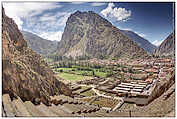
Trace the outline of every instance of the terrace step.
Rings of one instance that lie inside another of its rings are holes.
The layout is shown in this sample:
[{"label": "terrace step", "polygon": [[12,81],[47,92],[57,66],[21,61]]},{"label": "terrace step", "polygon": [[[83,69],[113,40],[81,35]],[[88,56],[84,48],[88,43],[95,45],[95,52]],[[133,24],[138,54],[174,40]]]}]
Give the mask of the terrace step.
[{"label": "terrace step", "polygon": [[13,103],[15,107],[17,110],[17,115],[15,116],[26,117],[31,117],[32,116],[25,106],[24,103],[20,98],[19,96],[18,99],[13,100]]},{"label": "terrace step", "polygon": [[99,110],[101,109],[95,108],[90,110],[92,111],[89,113],[85,113],[84,116],[87,117],[103,117],[104,115],[99,113]]},{"label": "terrace step", "polygon": [[102,116],[100,117],[109,116],[106,112],[106,110],[102,109],[98,110],[100,111],[95,112],[96,114]]},{"label": "terrace step", "polygon": [[63,95],[59,95],[59,99],[61,99],[69,101],[74,101],[74,98],[72,98],[68,96]]},{"label": "terrace step", "polygon": [[75,102],[74,98],[73,98],[66,96],[62,95],[59,95],[55,96],[51,96],[52,101],[53,100],[57,100],[57,101],[61,100],[61,102],[68,102],[66,103],[71,102]]},{"label": "terrace step", "polygon": [[64,104],[63,106],[71,110],[72,111],[69,113],[73,114],[71,113],[81,110],[79,108],[72,104]]},{"label": "terrace step", "polygon": [[16,113],[16,111],[12,104],[9,94],[5,94],[2,96],[2,100],[3,108],[5,116],[10,117],[15,117]]},{"label": "terrace step", "polygon": [[28,110],[32,115],[34,118],[34,116],[37,117],[41,117],[46,116],[48,115],[44,115],[46,114],[37,109],[35,105],[29,101],[27,101],[26,100],[25,105]]},{"label": "terrace step", "polygon": [[85,89],[84,89],[80,91],[80,94],[88,91],[92,89],[92,87],[90,87]]},{"label": "terrace step", "polygon": [[85,116],[83,117],[102,117],[97,113],[87,113],[83,115]]},{"label": "terrace step", "polygon": [[59,116],[53,112],[48,108],[50,107],[48,107],[42,103],[41,104],[36,106],[37,109],[41,111],[41,112],[45,114],[45,116],[46,116],[54,117]]},{"label": "terrace step", "polygon": [[117,110],[115,111],[109,112],[108,115],[110,117],[118,117],[116,116],[123,117],[129,117],[129,112],[127,111],[123,111]]},{"label": "terrace step", "polygon": [[94,108],[88,105],[83,104],[79,105],[76,106],[82,110],[87,109],[87,110],[91,109],[95,109],[97,107],[94,107]]},{"label": "terrace step", "polygon": [[76,116],[72,114],[67,111],[69,109],[66,109],[66,107],[58,105],[58,106],[53,105],[49,107],[50,110],[58,115],[58,116],[63,117],[71,117]]},{"label": "terrace step", "polygon": [[111,110],[114,111],[117,109],[121,108],[121,107],[124,103],[124,101],[123,101],[119,103]]},{"label": "terrace step", "polygon": [[[79,108],[74,107],[72,104],[66,104],[64,105],[60,105],[59,107],[63,109],[69,113],[69,114],[73,114],[73,112],[75,117],[76,116],[82,117],[84,115],[76,113],[75,112],[80,111]],[[58,106],[57,105],[57,107],[58,107]]]},{"label": "terrace step", "polygon": [[73,111],[67,107],[62,105],[58,105],[57,108],[62,110],[70,114],[72,114]]}]

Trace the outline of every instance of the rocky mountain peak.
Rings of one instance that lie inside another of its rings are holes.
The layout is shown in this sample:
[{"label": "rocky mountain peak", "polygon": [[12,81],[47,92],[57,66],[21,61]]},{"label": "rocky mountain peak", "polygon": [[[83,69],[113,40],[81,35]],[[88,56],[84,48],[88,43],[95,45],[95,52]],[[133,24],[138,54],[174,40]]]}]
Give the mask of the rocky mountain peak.
[{"label": "rocky mountain peak", "polygon": [[160,45],[154,52],[154,55],[157,56],[173,56],[174,58],[175,54],[175,35],[174,37],[175,31],[169,35]]},{"label": "rocky mountain peak", "polygon": [[57,54],[62,55],[76,57],[81,56],[98,57],[96,58],[103,57],[109,57],[132,56],[136,56],[136,54],[140,55],[141,54],[142,56],[147,53],[135,43],[126,36],[120,32],[121,31],[114,26],[109,22],[109,21],[95,13],[91,11],[86,12],[82,12],[78,11],[70,15],[67,21],[61,41],[59,43],[58,47]]}]

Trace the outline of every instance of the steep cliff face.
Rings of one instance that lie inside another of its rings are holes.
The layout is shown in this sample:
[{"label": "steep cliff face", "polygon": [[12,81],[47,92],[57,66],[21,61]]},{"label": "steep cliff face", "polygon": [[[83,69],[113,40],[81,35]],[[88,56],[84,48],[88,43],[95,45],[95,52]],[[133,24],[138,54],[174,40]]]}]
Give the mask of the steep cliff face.
[{"label": "steep cliff face", "polygon": [[173,56],[174,58],[175,54],[175,39],[174,32],[170,34],[161,44],[154,52],[154,55],[159,56]]},{"label": "steep cliff face", "polygon": [[22,33],[24,37],[25,41],[27,41],[28,46],[34,51],[40,54],[41,55],[45,55],[54,53],[55,49],[56,50],[58,43],[57,41],[52,41],[44,39],[32,33],[26,31],[22,31]]},{"label": "steep cliff face", "polygon": [[68,18],[65,29],[60,42],[59,42],[57,54],[62,55],[75,57],[80,56],[87,56],[99,58],[100,57],[109,57],[107,58],[116,57],[129,57],[129,58],[142,56],[146,55],[146,51],[138,46],[137,44],[128,38],[128,37],[121,33],[119,29],[118,29],[114,26],[108,21],[97,14],[93,12],[89,11],[90,12],[83,12],[77,11]]},{"label": "steep cliff face", "polygon": [[11,97],[18,96],[25,100],[35,101],[35,99],[39,99],[41,101],[45,104],[49,104],[50,97],[48,96],[58,94],[72,95],[72,92],[61,82],[54,77],[52,70],[51,70],[41,57],[41,56],[34,52],[28,46],[17,26],[12,19],[7,17],[5,14],[4,9],[2,9],[2,69],[2,90],[3,94],[5,93],[9,93]]},{"label": "steep cliff face", "polygon": [[140,36],[132,31],[126,30],[121,30],[122,33],[126,35],[132,40],[137,43],[137,45],[144,49],[145,50],[147,50],[145,51],[149,53],[153,53],[153,52],[157,47],[149,42],[149,41]]}]

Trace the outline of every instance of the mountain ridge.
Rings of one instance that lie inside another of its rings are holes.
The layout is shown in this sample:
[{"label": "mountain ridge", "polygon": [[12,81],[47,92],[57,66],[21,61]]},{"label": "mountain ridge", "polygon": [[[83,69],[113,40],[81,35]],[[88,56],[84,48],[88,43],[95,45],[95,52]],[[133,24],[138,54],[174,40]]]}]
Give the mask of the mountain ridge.
[{"label": "mountain ridge", "polygon": [[29,47],[33,49],[33,50],[41,55],[45,55],[54,53],[57,48],[58,41],[57,43],[57,41],[53,41],[45,39],[33,33],[26,31],[21,31],[25,40],[27,41]]},{"label": "mountain ridge", "polygon": [[131,39],[138,44],[138,45],[149,53],[152,54],[150,53],[154,53],[153,52],[157,47],[149,42],[148,40],[140,36],[134,32],[129,30],[121,30],[121,32],[128,36],[129,38],[130,36],[130,40]]}]

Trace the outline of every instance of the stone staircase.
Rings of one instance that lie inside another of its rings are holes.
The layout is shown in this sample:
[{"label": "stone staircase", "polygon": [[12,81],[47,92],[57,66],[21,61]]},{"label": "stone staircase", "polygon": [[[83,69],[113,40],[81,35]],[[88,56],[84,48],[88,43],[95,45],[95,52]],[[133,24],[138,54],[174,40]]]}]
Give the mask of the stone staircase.
[{"label": "stone staircase", "polygon": [[126,112],[120,112],[117,110],[109,112],[109,111],[96,105],[93,105],[88,103],[82,102],[76,99],[66,96],[62,95],[56,96],[51,97],[52,100],[56,100],[54,104],[53,102],[51,106],[47,106],[42,103],[41,103],[38,105],[34,105],[31,101],[27,101],[23,102],[19,97],[17,99],[11,100],[10,96],[8,94],[4,94],[2,97],[2,116],[5,117],[109,117],[124,116],[128,117],[130,115]]},{"label": "stone staircase", "polygon": [[52,104],[52,106],[47,106],[42,103],[38,105],[34,105],[31,101],[27,101],[23,102],[19,97],[17,99],[11,100],[10,96],[8,94],[4,94],[2,97],[2,116],[5,117],[98,117],[105,116],[106,110],[102,109],[99,107],[85,103],[70,97],[62,95],[51,97],[52,98],[58,101],[60,102],[57,104]]}]

